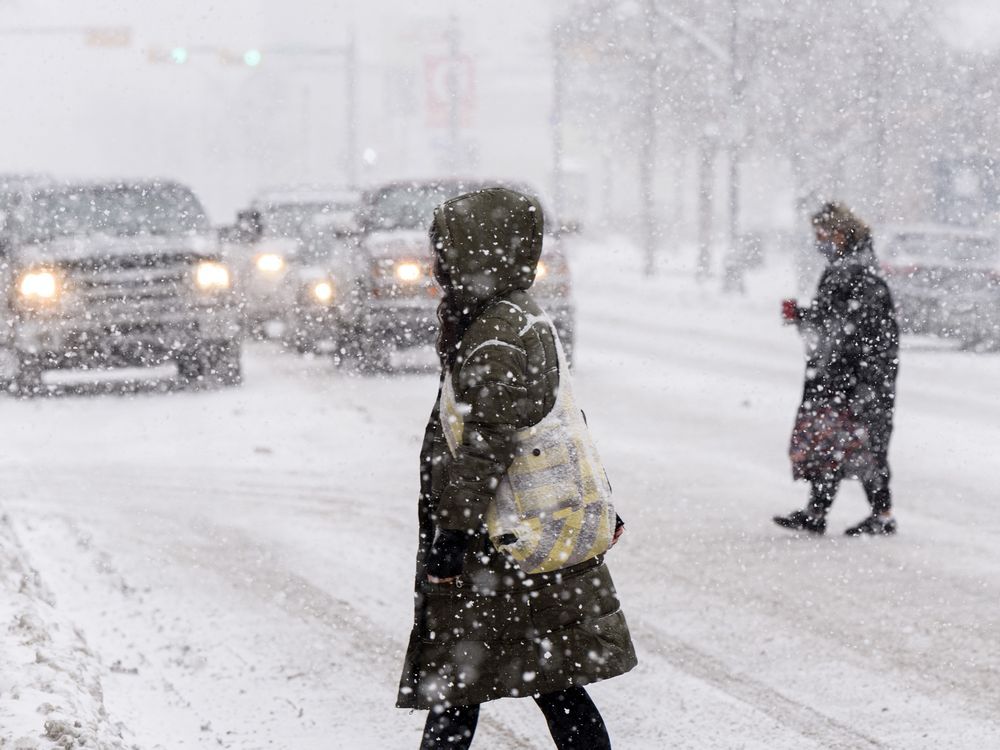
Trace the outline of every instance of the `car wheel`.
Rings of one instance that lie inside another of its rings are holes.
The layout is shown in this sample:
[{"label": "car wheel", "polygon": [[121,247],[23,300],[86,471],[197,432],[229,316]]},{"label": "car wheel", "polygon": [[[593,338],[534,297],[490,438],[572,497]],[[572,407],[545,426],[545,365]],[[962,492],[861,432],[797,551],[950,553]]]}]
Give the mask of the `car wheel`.
[{"label": "car wheel", "polygon": [[19,360],[15,351],[5,347],[0,347],[0,390],[7,392],[12,388],[19,371]]},{"label": "car wheel", "polygon": [[359,349],[358,367],[361,371],[367,373],[384,373],[392,370],[392,355],[396,348],[394,344],[385,340],[363,339]]},{"label": "car wheel", "polygon": [[285,344],[286,348],[294,350],[297,354],[305,355],[316,352],[316,347],[315,342],[311,341],[308,337],[301,333],[296,332],[286,339]]},{"label": "car wheel", "polygon": [[241,350],[238,343],[229,342],[221,344],[207,345],[182,355],[177,360],[179,376],[190,382],[199,381],[206,384],[214,384],[228,386],[234,386],[242,383]]},{"label": "car wheel", "polygon": [[0,351],[0,390],[25,398],[29,398],[40,394],[44,387],[42,379],[43,369],[39,363],[31,358],[25,357],[14,350],[3,347]]}]

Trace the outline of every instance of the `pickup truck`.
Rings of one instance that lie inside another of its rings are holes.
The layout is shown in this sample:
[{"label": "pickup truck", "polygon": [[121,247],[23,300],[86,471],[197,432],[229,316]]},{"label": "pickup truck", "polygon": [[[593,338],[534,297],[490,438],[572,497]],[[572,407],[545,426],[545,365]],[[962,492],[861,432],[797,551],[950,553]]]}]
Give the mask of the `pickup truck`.
[{"label": "pickup truck", "polygon": [[209,381],[228,385],[240,383],[241,329],[230,270],[220,259],[217,242],[199,201],[187,187],[171,182],[98,182],[47,186],[28,192],[6,194],[0,238],[0,385],[24,397],[47,392],[42,377],[45,370],[151,366],[175,362],[181,377],[189,381]]},{"label": "pickup truck", "polygon": [[[520,185],[479,180],[431,180],[387,183],[367,191],[362,198],[359,220],[362,234],[355,258],[355,285],[359,290],[360,303],[354,307],[353,336],[362,367],[371,370],[391,370],[398,355],[405,350],[432,345],[436,339],[438,327],[436,312],[440,291],[433,277],[433,256],[428,236],[434,208],[442,202],[463,193],[501,184],[521,192],[534,193],[530,188]],[[575,318],[570,271],[560,230],[550,211],[545,209],[546,234],[544,248],[532,292],[552,319],[568,357],[572,357]]]},{"label": "pickup truck", "polygon": [[259,337],[279,339],[298,352],[332,352],[338,349],[343,308],[348,302],[350,289],[343,287],[337,267],[337,256],[356,241],[355,217],[359,194],[351,190],[308,186],[267,191],[259,194],[247,209],[238,213],[236,224],[220,231],[225,257],[236,277],[246,330]]}]

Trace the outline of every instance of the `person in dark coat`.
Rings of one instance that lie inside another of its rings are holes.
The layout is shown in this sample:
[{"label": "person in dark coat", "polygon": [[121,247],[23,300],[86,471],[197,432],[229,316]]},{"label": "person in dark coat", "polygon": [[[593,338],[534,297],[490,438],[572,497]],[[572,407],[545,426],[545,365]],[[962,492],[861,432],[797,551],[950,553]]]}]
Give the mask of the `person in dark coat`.
[{"label": "person in dark coat", "polygon": [[529,293],[542,249],[543,215],[536,199],[499,187],[457,196],[436,209],[431,230],[436,276],[444,292],[439,308],[442,373],[437,399],[425,432],[420,459],[419,535],[415,587],[415,614],[396,701],[400,708],[429,709],[421,750],[469,748],[483,702],[506,697],[532,697],[543,711],[557,747],[599,750],[611,747],[603,720],[583,686],[628,672],[637,663],[632,642],[604,557],[623,529],[610,503],[610,487],[581,413],[573,398],[572,383],[555,329]]},{"label": "person in dark coat", "polygon": [[811,304],[803,308],[793,304],[785,312],[786,320],[796,325],[805,339],[809,351],[803,395],[793,431],[790,449],[794,477],[811,482],[811,495],[806,508],[773,519],[779,526],[821,534],[826,530],[826,515],[844,478],[860,479],[871,507],[870,516],[845,531],[850,536],[894,534],[898,528],[892,513],[888,452],[893,426],[896,381],[899,361],[899,331],[892,295],[878,271],[870,228],[840,203],[827,203],[813,218],[817,248],[829,261]]}]

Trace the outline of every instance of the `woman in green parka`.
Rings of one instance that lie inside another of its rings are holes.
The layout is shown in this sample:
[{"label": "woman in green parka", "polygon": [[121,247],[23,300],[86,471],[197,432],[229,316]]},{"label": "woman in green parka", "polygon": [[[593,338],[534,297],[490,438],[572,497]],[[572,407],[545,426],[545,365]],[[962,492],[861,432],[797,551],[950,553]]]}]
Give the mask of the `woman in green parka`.
[{"label": "woman in green parka", "polygon": [[469,748],[483,702],[505,697],[533,697],[543,712],[557,747],[596,750],[611,747],[603,720],[583,686],[625,673],[636,665],[636,656],[604,557],[624,528],[612,508],[607,479],[579,408],[575,405],[570,378],[554,327],[529,294],[543,245],[543,214],[537,200],[501,187],[460,195],[436,208],[430,233],[435,256],[435,274],[444,294],[439,310],[442,383],[422,443],[414,622],[399,688],[398,707],[430,710],[420,748]]}]

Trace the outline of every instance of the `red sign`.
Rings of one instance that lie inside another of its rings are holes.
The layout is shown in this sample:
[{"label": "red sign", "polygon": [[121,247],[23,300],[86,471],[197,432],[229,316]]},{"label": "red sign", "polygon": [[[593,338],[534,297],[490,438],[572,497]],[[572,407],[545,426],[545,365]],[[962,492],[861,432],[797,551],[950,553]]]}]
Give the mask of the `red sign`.
[{"label": "red sign", "polygon": [[467,55],[449,56],[442,55],[425,57],[425,79],[428,124],[432,127],[445,127],[449,125],[454,105],[459,125],[469,126],[475,105],[475,84],[474,61]]}]

